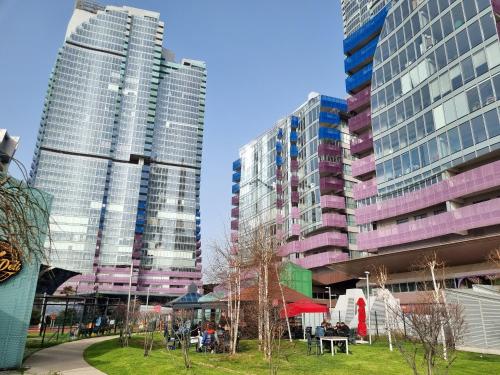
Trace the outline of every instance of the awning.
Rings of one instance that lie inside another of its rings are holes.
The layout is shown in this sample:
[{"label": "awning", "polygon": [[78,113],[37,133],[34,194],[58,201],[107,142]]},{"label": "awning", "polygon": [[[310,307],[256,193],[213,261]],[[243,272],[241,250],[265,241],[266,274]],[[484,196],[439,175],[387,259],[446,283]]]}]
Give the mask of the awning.
[{"label": "awning", "polygon": [[299,315],[303,313],[328,313],[328,308],[324,305],[316,304],[307,299],[303,299],[296,302],[292,303],[286,305],[286,315],[284,308],[280,313],[281,318],[289,317],[293,317]]}]

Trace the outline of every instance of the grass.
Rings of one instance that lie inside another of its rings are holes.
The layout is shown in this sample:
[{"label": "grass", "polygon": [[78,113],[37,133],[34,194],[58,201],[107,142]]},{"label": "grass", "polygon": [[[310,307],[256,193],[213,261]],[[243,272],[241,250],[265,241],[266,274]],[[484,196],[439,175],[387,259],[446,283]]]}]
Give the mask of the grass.
[{"label": "grass", "polygon": [[[85,360],[91,365],[108,374],[145,374],[149,375],[171,373],[178,375],[248,374],[269,374],[269,366],[258,351],[256,341],[242,341],[240,353],[234,356],[222,354],[209,354],[197,353],[191,348],[190,355],[192,369],[184,369],[181,350],[166,351],[161,336],[156,337],[152,353],[146,358],[143,354],[143,337],[135,336],[130,340],[128,348],[122,348],[117,338],[90,346],[84,353]],[[321,356],[306,356],[306,344],[299,341],[290,342],[283,341],[278,373],[290,375],[307,374],[321,375],[332,374],[358,375],[369,374],[412,374],[397,350],[391,353],[384,342],[378,341],[371,346],[365,345],[350,346],[351,352],[348,356],[342,353],[333,357],[327,352]],[[460,352],[458,357],[449,374],[461,374],[468,375],[500,373],[500,356],[486,355]]]}]

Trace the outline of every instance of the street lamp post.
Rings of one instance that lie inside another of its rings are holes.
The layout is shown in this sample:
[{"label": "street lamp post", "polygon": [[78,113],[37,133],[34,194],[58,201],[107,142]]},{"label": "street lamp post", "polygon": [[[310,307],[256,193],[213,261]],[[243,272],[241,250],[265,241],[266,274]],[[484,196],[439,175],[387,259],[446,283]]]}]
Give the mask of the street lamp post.
[{"label": "street lamp post", "polygon": [[328,286],[324,288],[328,290],[329,302],[329,313],[332,307],[331,292],[331,288],[332,287]]},{"label": "street lamp post", "polygon": [[370,297],[369,280],[369,276],[370,272],[369,271],[365,271],[366,278],[367,296],[367,303],[368,323],[368,328],[369,342],[370,346],[372,344],[371,327],[371,322],[370,303]]}]

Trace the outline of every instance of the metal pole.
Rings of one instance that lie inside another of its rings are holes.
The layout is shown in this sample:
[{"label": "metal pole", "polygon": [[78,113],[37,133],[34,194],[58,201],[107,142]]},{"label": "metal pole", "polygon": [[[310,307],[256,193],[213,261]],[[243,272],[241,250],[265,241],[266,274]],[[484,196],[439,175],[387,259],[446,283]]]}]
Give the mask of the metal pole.
[{"label": "metal pole", "polygon": [[147,292],[146,307],[146,313],[148,310],[149,301],[150,291],[150,286],[148,286]]},{"label": "metal pole", "polygon": [[68,301],[69,303],[68,298],[70,297],[66,296],[66,302],[64,314],[63,321],[62,331],[61,334],[64,334],[65,325],[66,321],[66,319],[68,308]]},{"label": "metal pole", "polygon": [[371,325],[370,297],[369,280],[369,271],[365,271],[366,278],[367,294],[367,302],[368,322],[368,326],[369,342],[370,346],[372,344]]},{"label": "metal pole", "polygon": [[45,321],[45,317],[47,302],[47,294],[48,293],[44,292],[42,310],[40,320],[40,327],[39,336],[41,336],[44,329]]},{"label": "metal pole", "polygon": [[131,297],[131,290],[133,271],[133,260],[131,259],[130,271],[129,280],[128,296],[127,303],[126,319],[125,326],[125,332],[126,336],[128,334],[129,318],[130,303]]},{"label": "metal pole", "polygon": [[331,292],[331,288],[332,287],[328,286],[324,288],[328,290],[329,300],[329,313],[332,307]]}]

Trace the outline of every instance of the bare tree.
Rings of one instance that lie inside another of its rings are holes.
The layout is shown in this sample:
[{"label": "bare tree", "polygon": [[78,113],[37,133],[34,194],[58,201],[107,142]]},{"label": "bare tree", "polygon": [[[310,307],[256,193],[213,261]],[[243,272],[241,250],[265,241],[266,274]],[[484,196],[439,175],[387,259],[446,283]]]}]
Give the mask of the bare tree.
[{"label": "bare tree", "polygon": [[144,356],[148,356],[152,349],[154,341],[154,333],[156,330],[159,322],[160,314],[153,311],[146,311],[140,315],[142,316],[143,323],[145,327],[144,350]]},{"label": "bare tree", "polygon": [[29,186],[26,182],[27,174],[23,165],[16,160],[12,159],[22,173],[21,181],[1,172],[0,174],[0,239],[2,258],[8,252],[12,257],[11,261],[15,262],[36,260],[41,261],[46,260],[47,252],[51,247],[52,241],[50,230],[50,200],[47,195],[36,189]]},{"label": "bare tree", "polygon": [[500,268],[500,248],[496,248],[489,253],[488,257],[488,261],[495,265],[495,266]]}]

